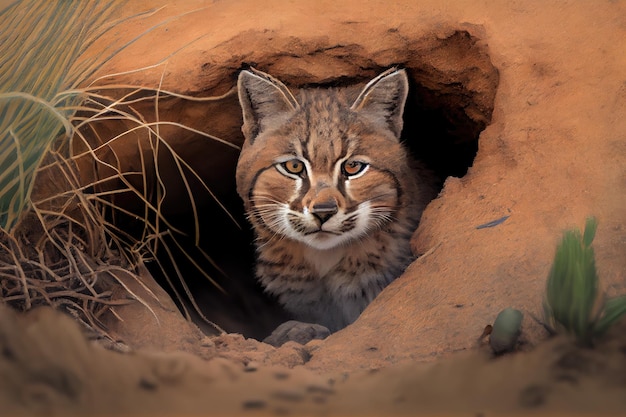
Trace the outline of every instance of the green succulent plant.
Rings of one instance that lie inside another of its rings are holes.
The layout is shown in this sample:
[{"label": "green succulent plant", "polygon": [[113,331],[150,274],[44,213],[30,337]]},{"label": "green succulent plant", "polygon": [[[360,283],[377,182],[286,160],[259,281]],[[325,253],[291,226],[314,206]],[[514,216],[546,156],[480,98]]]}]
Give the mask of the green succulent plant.
[{"label": "green succulent plant", "polygon": [[626,314],[626,296],[609,299],[603,296],[598,298],[599,280],[595,264],[595,256],[592,244],[597,228],[597,222],[595,218],[588,218],[583,233],[576,229],[566,231],[556,250],[555,257],[547,280],[546,297],[544,304],[545,315],[549,323],[556,331],[563,330],[574,335],[578,341],[588,345],[596,338],[602,335],[615,323]]}]

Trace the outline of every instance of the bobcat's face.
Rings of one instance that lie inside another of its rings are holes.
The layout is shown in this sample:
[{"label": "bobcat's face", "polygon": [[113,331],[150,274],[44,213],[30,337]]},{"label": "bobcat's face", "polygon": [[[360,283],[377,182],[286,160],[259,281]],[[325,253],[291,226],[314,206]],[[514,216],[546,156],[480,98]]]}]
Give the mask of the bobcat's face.
[{"label": "bobcat's face", "polygon": [[297,101],[283,84],[263,73],[250,73],[247,85],[240,80],[240,98],[244,112],[244,130],[246,140],[237,168],[238,191],[244,200],[250,219],[258,234],[275,239],[289,238],[320,250],[329,249],[355,241],[372,231],[381,229],[394,220],[402,204],[402,180],[409,171],[405,152],[398,140],[401,127],[402,106],[406,97],[406,77],[403,72],[396,71],[385,77],[395,78],[383,93],[375,91],[383,76],[371,81],[352,105],[341,91],[329,90],[316,90],[302,91]]}]

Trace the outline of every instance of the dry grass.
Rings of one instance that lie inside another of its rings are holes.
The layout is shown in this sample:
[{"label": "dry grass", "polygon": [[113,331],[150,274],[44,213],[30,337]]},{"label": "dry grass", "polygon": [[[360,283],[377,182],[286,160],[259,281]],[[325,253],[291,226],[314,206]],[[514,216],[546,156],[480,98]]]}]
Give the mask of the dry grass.
[{"label": "dry grass", "polygon": [[[102,76],[86,87],[80,85],[93,76],[103,64],[126,45],[115,46],[89,58],[83,58],[83,53],[99,36],[124,21],[112,19],[121,2],[50,1],[18,2],[0,13],[0,25],[7,30],[0,31],[0,66],[12,69],[0,75],[0,287],[0,300],[22,310],[45,304],[65,309],[89,327],[105,335],[100,317],[115,306],[137,300],[149,308],[145,296],[155,297],[146,287],[143,295],[134,294],[125,284],[130,278],[142,283],[138,272],[147,261],[163,262],[155,256],[160,248],[171,254],[171,245],[180,246],[178,238],[185,234],[172,225],[161,210],[167,190],[159,168],[159,155],[166,151],[172,156],[188,195],[195,222],[194,238],[199,241],[198,211],[188,182],[191,178],[217,201],[210,188],[176,152],[161,133],[163,126],[177,126],[228,146],[234,145],[175,122],[158,120],[159,99],[166,95],[192,100],[218,100],[222,97],[206,98],[183,97],[173,92],[123,85],[101,86]],[[118,142],[128,141],[131,133],[140,138],[136,143],[141,161],[139,169],[127,170],[116,152]],[[116,218],[132,216],[143,225],[140,234],[132,234],[117,225]],[[121,121],[127,128],[113,135],[100,134],[98,124]],[[116,202],[118,197],[131,195],[143,209],[130,211]],[[147,102],[154,103],[155,121],[148,122],[136,107]],[[174,280],[179,280],[193,302],[180,270],[172,257],[176,276],[167,278],[175,292]],[[196,263],[207,279],[217,285]]]},{"label": "dry grass", "polygon": [[[166,91],[118,85],[111,85],[104,88],[93,87],[85,91],[97,90],[98,94],[89,94],[88,106],[82,108],[78,118],[72,147],[75,151],[71,159],[82,168],[81,173],[83,181],[87,179],[81,190],[90,203],[99,207],[101,229],[106,231],[108,237],[125,254],[130,267],[136,269],[144,262],[154,262],[164,271],[164,261],[173,267],[175,276],[164,275],[171,289],[181,301],[186,297],[199,315],[221,332],[220,328],[204,318],[189,289],[173,253],[182,253],[185,257],[207,281],[216,287],[221,288],[200,265],[195,258],[184,250],[180,240],[188,235],[172,224],[162,210],[168,191],[160,165],[160,154],[167,154],[173,161],[177,175],[183,184],[194,226],[192,234],[197,246],[200,238],[200,214],[195,202],[191,182],[201,185],[201,192],[205,193],[219,205],[236,225],[237,222],[212,192],[210,187],[176,151],[161,132],[163,127],[175,127],[217,142],[226,147],[239,148],[229,142],[179,123],[159,120],[158,105],[160,99],[167,96],[190,101],[213,101],[220,100],[232,94],[234,89],[222,96],[197,98]],[[129,170],[116,149],[134,147],[140,162],[139,169]],[[96,126],[101,122],[110,124],[122,123],[124,128],[111,136],[103,136]],[[131,218],[142,227],[138,234],[133,234],[118,226],[118,219]],[[138,108],[152,107],[155,121],[149,122]],[[132,211],[118,203],[116,197],[123,197],[124,201],[132,200],[137,203]],[[200,253],[219,271],[219,266],[198,247]],[[180,283],[184,291],[184,295],[177,292],[175,282]],[[167,259],[160,259],[156,252],[167,254]],[[102,91],[112,91],[112,95],[103,95]],[[185,305],[181,302],[185,314],[189,318]]]}]

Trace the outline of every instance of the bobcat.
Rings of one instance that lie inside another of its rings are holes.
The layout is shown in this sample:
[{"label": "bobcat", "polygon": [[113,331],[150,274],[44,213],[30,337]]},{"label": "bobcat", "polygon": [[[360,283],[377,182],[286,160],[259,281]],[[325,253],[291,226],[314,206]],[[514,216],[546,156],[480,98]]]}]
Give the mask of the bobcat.
[{"label": "bobcat", "polygon": [[296,98],[284,84],[270,75],[254,69],[241,71],[238,81],[238,94],[243,113],[243,132],[245,140],[237,166],[237,189],[255,233],[257,255],[256,274],[266,291],[274,295],[290,314],[299,321],[319,324],[334,332],[353,322],[382,289],[399,276],[412,260],[409,241],[425,206],[434,195],[430,176],[426,170],[410,160],[399,139],[403,124],[402,116],[408,90],[408,80],[404,69],[391,68],[373,79],[357,94],[355,89],[301,89]]}]

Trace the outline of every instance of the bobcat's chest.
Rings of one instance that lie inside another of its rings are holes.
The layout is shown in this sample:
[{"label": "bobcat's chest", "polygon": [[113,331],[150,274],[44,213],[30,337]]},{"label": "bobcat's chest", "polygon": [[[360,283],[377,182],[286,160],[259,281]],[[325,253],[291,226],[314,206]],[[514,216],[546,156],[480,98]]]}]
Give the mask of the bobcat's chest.
[{"label": "bobcat's chest", "polygon": [[258,247],[257,276],[267,291],[276,296],[283,306],[298,320],[322,324],[333,331],[340,329],[355,320],[367,305],[379,294],[381,290],[400,274],[411,258],[408,240],[380,231],[367,238],[354,242],[350,245],[327,250],[319,250],[305,245],[299,242],[284,240],[269,242]]},{"label": "bobcat's chest", "polygon": [[342,248],[322,251],[311,248],[305,248],[303,251],[303,260],[310,269],[313,272],[321,278],[325,277],[341,263],[345,255],[345,251]]}]

